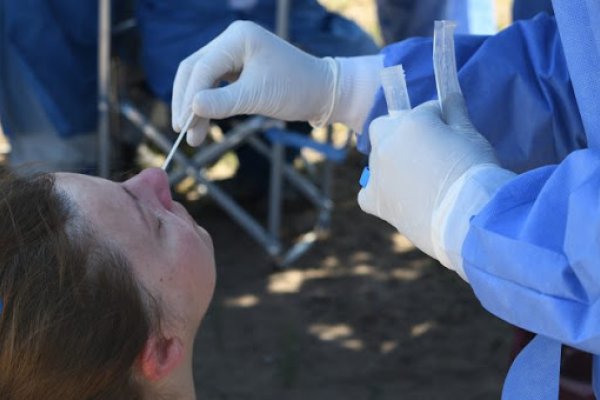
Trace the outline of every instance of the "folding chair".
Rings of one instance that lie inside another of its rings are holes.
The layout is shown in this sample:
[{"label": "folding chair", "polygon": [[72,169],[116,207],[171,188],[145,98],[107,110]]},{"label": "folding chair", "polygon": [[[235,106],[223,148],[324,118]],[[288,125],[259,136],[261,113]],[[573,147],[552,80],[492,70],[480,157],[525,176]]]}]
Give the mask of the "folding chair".
[{"label": "folding chair", "polygon": [[[328,232],[333,204],[331,200],[332,163],[345,160],[347,144],[342,148],[335,148],[332,143],[332,130],[328,129],[326,142],[318,142],[308,137],[287,130],[284,122],[259,116],[252,116],[224,134],[224,141],[203,146],[192,156],[188,156],[181,151],[175,153],[169,175],[170,182],[173,186],[187,177],[192,177],[198,183],[205,186],[208,195],[270,255],[277,266],[287,267],[312,247],[314,243]],[[108,177],[110,170],[110,151],[111,145],[110,118],[112,112],[119,114],[136,127],[154,145],[167,155],[173,144],[172,135],[165,134],[152,124],[147,116],[127,97],[118,98],[111,91],[111,40],[114,33],[131,26],[131,21],[117,27],[111,27],[111,0],[99,0],[99,77],[98,122],[100,162],[99,171],[102,176]],[[206,176],[205,168],[228,152],[243,144],[248,144],[270,162],[268,213],[266,224],[262,224],[237,203],[234,199]],[[290,184],[314,206],[317,216],[312,229],[302,233],[294,243],[286,247],[280,235],[282,221],[283,191],[284,182]],[[309,179],[285,161],[285,148],[309,148],[322,154],[325,159],[324,171],[318,179]],[[279,0],[277,10],[277,34],[287,39],[290,0]]]}]

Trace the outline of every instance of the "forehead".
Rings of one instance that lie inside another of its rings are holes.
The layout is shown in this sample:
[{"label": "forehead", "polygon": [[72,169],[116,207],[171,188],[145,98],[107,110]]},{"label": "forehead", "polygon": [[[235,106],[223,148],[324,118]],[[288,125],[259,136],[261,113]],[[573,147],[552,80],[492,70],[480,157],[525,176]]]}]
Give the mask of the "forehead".
[{"label": "forehead", "polygon": [[154,275],[161,265],[165,263],[165,257],[162,253],[162,248],[140,219],[133,203],[120,184],[99,178],[75,174],[58,174],[56,179],[57,189],[62,191],[72,200],[81,216],[81,223],[88,224],[87,228],[95,234],[100,240],[104,241],[122,253],[130,262],[137,276],[145,286],[150,288],[154,287]]},{"label": "forehead", "polygon": [[100,178],[76,174],[62,173],[56,175],[56,187],[73,202],[77,211],[83,218],[83,223],[90,224],[89,228],[105,239],[115,243],[121,250],[136,258],[142,251],[146,252],[148,247],[144,245],[147,233],[141,225],[131,201],[120,184]]},{"label": "forehead", "polygon": [[100,216],[104,217],[106,213],[110,216],[113,212],[118,210],[118,205],[123,206],[123,202],[118,192],[119,187],[116,183],[99,178],[84,175],[67,173],[58,173],[56,176],[56,188],[65,195],[75,204],[78,211],[87,218],[93,220],[99,219]]}]

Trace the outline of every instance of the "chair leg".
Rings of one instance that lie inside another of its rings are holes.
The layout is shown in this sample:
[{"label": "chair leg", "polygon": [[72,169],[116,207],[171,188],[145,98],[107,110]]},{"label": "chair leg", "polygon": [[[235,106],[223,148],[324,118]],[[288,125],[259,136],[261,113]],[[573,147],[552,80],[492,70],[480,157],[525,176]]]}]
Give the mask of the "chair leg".
[{"label": "chair leg", "polygon": [[110,173],[110,95],[111,83],[110,79],[111,49],[111,4],[110,0],[101,0],[99,3],[99,18],[98,75],[98,134],[99,142],[98,173],[101,177],[108,178]]},{"label": "chair leg", "polygon": [[[327,158],[324,163],[324,166],[321,185],[321,191],[325,199],[328,198],[331,204],[333,184],[333,162]],[[320,235],[327,235],[330,228],[332,205],[323,204],[320,209],[319,213],[319,217],[317,225],[317,230]],[[329,145],[333,144],[333,126],[329,125],[327,128],[327,135],[326,140]]]},{"label": "chair leg", "polygon": [[279,238],[281,221],[282,205],[283,195],[282,197],[285,149],[283,145],[279,143],[272,143],[271,160],[271,166],[270,187],[269,200],[268,223],[268,232],[275,238]]}]

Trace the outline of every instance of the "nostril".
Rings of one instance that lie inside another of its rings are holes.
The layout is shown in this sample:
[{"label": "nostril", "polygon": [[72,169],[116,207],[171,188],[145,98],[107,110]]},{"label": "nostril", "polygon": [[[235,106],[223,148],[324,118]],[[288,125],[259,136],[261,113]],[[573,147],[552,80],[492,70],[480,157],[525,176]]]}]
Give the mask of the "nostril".
[{"label": "nostril", "polygon": [[152,186],[160,202],[166,209],[171,210],[173,203],[168,176],[165,171],[159,168],[152,168],[147,170],[152,182]]},{"label": "nostril", "polygon": [[157,192],[157,195],[161,204],[168,210],[170,211],[172,209],[173,203],[170,188],[167,181],[166,185],[165,187],[160,189],[161,190]]},{"label": "nostril", "polygon": [[146,194],[158,200],[162,206],[169,210],[171,210],[173,203],[168,176],[161,168],[149,168],[144,170],[138,175],[131,180],[137,180],[137,185],[141,191],[146,192]]}]

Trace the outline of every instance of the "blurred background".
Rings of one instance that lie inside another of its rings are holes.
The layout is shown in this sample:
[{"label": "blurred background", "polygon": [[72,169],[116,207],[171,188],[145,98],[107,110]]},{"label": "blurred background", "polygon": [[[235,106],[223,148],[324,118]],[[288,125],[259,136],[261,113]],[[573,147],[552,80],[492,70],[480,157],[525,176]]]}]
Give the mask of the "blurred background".
[{"label": "blurred background", "polygon": [[[334,204],[326,231],[307,253],[284,268],[207,194],[207,187],[190,176],[176,181],[175,194],[214,238],[218,269],[218,288],[197,340],[195,368],[198,396],[202,399],[320,399],[369,400],[406,399],[498,399],[511,354],[514,334],[512,328],[484,311],[466,283],[415,248],[389,225],[361,212],[356,203],[358,181],[365,159],[349,146],[342,161],[332,167],[329,195]],[[97,174],[98,141],[96,120],[86,126],[86,121],[43,113],[35,128],[23,125],[9,104],[14,70],[21,71],[21,64],[9,65],[12,59],[4,54],[0,72],[4,74],[1,121],[10,139],[0,133],[0,152],[4,163],[30,163],[47,170],[67,169]],[[171,141],[169,108],[170,82],[160,68],[172,72],[180,60],[158,60],[150,50],[142,48],[136,35],[110,50],[122,59],[109,65],[113,80],[109,96],[119,96],[124,86],[145,117]],[[267,166],[255,166],[253,157],[228,150],[202,170],[259,220],[267,215],[268,200],[264,195]],[[165,152],[135,124],[118,115],[110,115],[109,126],[113,140],[109,176],[118,180],[145,166],[161,164]],[[324,9],[337,13],[361,28],[378,47],[386,41],[378,18],[375,0],[319,0]],[[294,190],[285,190],[281,229],[283,238],[303,229],[316,214]],[[26,121],[31,124],[36,107],[45,107],[53,89],[40,89],[45,80],[55,82],[48,65],[36,76],[34,59],[23,56],[23,63],[31,62],[28,74],[35,76],[37,99],[21,99]],[[140,30],[151,37],[157,25],[144,18],[169,2],[145,1],[147,7],[134,13]],[[511,23],[511,0],[493,1],[493,30],[499,30]],[[317,152],[303,149],[288,154],[288,160],[300,155],[319,170],[325,158]],[[334,149],[344,148],[350,133],[338,125],[330,133]],[[217,144],[239,120],[212,127],[211,140]],[[17,29],[7,17],[12,7],[4,2],[4,41]],[[86,32],[85,18],[70,20],[78,39]],[[96,35],[92,33],[88,42],[83,39],[75,44],[96,54]],[[318,142],[328,134],[298,126],[297,130]],[[236,179],[245,164],[253,171],[248,179]],[[67,72],[79,64],[76,56],[63,62]],[[299,35],[299,46],[322,57],[324,50],[303,45]],[[81,100],[71,95],[62,105],[73,107]],[[96,101],[79,115],[98,112]],[[71,76],[73,80],[90,84],[89,76]],[[45,124],[58,131],[53,137],[43,128]],[[126,60],[140,58],[146,62],[140,66]],[[63,134],[59,131],[78,130],[82,135]],[[96,99],[97,81],[91,82],[91,90]],[[194,150],[183,147],[183,155],[191,155]],[[348,39],[350,31],[342,31],[341,37]],[[154,46],[170,41],[159,38]],[[273,22],[265,20],[264,24],[275,29]],[[94,56],[89,65],[94,66],[99,62]],[[208,1],[206,7],[221,7]],[[55,124],[62,117],[66,125]]]}]

